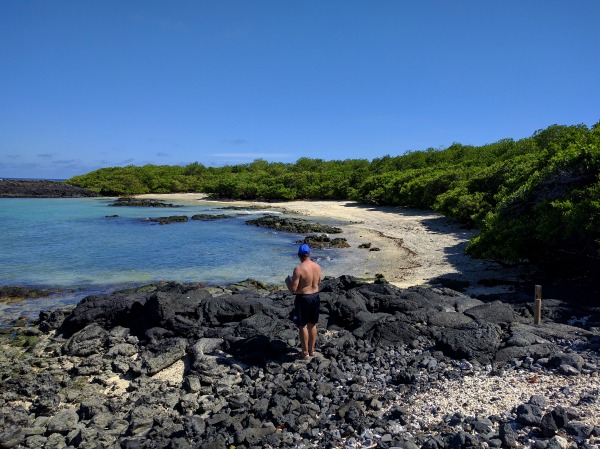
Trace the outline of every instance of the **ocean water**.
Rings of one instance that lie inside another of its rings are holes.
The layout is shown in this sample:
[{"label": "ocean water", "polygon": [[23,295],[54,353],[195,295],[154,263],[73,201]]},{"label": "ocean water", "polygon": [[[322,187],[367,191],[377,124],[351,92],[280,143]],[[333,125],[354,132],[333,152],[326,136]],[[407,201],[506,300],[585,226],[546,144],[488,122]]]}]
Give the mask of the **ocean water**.
[{"label": "ocean water", "polygon": [[[47,298],[0,305],[0,322],[6,322],[22,316],[35,318],[40,311],[74,303],[91,293],[107,292],[161,280],[174,280],[182,282],[202,282],[208,284],[226,284],[250,278],[269,283],[281,283],[297,263],[296,252],[299,235],[246,225],[246,220],[277,211],[229,210],[213,203],[198,203],[172,202],[184,207],[163,208],[115,207],[113,198],[57,199],[24,199],[0,198],[0,286],[10,285],[61,289],[60,293]],[[150,217],[181,215],[191,216],[198,213],[227,214],[230,218],[207,221],[192,221],[162,225],[148,221]],[[335,250],[315,251],[313,255],[325,269],[339,258]]]}]

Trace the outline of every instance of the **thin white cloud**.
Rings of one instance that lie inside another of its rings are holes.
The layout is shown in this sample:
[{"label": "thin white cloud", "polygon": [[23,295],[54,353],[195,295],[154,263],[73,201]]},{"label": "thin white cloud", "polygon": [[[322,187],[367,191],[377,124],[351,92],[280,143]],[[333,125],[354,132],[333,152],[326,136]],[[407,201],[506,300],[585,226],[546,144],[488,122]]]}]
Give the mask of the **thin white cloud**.
[{"label": "thin white cloud", "polygon": [[80,163],[80,161],[70,160],[53,160],[51,163],[54,165],[70,165],[76,163]]},{"label": "thin white cloud", "polygon": [[61,166],[75,167],[79,167],[83,165],[82,161],[78,159],[72,159],[68,160],[56,160],[52,162],[54,165]]},{"label": "thin white cloud", "polygon": [[25,174],[44,168],[44,165],[32,162],[23,162],[17,163],[11,162],[7,163],[3,162],[0,162],[0,169],[2,172],[0,177],[15,178],[24,177],[28,176]]},{"label": "thin white cloud", "polygon": [[43,166],[38,163],[26,162],[22,163],[0,163],[0,169],[5,170],[28,170],[35,169],[39,168]]}]

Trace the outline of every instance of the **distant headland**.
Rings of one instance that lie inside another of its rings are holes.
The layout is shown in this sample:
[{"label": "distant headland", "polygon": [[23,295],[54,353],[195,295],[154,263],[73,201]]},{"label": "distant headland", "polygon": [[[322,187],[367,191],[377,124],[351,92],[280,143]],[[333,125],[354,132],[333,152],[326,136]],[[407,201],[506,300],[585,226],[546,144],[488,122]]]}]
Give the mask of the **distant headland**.
[{"label": "distant headland", "polygon": [[79,187],[62,182],[47,180],[22,180],[0,179],[0,198],[71,198],[94,197],[101,196],[97,193],[85,188]]}]

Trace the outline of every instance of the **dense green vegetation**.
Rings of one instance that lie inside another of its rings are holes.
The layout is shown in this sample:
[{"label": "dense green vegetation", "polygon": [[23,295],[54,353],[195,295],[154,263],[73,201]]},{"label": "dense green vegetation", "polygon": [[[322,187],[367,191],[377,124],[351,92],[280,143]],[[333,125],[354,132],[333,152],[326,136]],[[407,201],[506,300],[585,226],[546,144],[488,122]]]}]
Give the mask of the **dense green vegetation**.
[{"label": "dense green vegetation", "polygon": [[480,228],[481,233],[469,244],[468,250],[473,256],[511,262],[527,258],[533,260],[553,260],[567,253],[596,259],[600,254],[600,122],[591,128],[584,125],[568,126],[553,125],[522,140],[505,139],[484,146],[453,145],[443,150],[414,151],[400,156],[383,156],[372,161],[362,160],[328,161],[302,158],[291,164],[271,163],[261,160],[246,164],[214,168],[195,163],[184,166],[133,166],[105,168],[69,179],[69,183],[89,188],[109,197],[145,193],[204,192],[219,197],[234,199],[290,200],[303,199],[347,199],[381,205],[394,205],[428,209],[456,218],[466,225]]}]

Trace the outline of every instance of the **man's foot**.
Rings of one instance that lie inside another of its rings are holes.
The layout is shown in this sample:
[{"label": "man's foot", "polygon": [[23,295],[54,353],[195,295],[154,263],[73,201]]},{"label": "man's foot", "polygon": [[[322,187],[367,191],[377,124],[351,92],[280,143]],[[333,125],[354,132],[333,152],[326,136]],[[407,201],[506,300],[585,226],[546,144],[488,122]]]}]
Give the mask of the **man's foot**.
[{"label": "man's foot", "polygon": [[311,351],[310,353],[309,351],[309,356],[312,357],[316,356],[315,355],[315,351]]},{"label": "man's foot", "polygon": [[299,360],[309,360],[310,358],[309,354],[307,353],[298,353],[296,357]]}]

